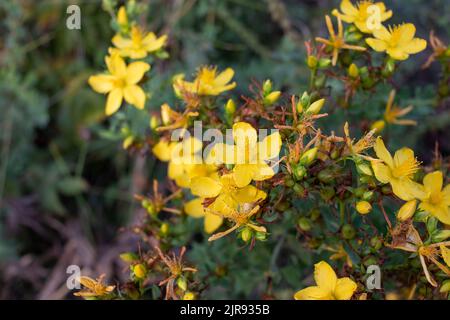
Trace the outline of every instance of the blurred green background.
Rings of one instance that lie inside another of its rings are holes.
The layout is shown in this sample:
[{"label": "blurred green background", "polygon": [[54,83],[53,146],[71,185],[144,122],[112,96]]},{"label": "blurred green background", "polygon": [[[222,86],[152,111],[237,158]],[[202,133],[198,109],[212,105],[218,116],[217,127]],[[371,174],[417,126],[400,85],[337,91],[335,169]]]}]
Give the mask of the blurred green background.
[{"label": "blurred green background", "polygon": [[[137,117],[133,110],[126,111],[113,120],[104,118],[104,97],[92,91],[87,84],[87,77],[104,69],[104,58],[113,35],[109,14],[103,10],[101,1],[27,0],[7,0],[0,3],[0,299],[46,298],[59,299],[67,296],[65,268],[71,264],[83,265],[85,271],[94,274],[106,273],[119,278],[126,276],[117,260],[118,253],[136,248],[136,238],[129,232],[120,232],[120,228],[133,225],[139,214],[139,204],[133,200],[132,194],[147,192],[157,164],[148,156],[128,153],[121,148],[120,128],[123,118]],[[147,6],[141,22],[149,29],[169,35],[169,60],[158,60],[153,66],[148,87],[154,93],[146,108],[155,112],[164,101],[176,105],[170,82],[171,76],[179,72],[193,74],[199,65],[216,64],[221,69],[230,66],[235,70],[238,87],[234,93],[235,97],[248,93],[251,82],[271,78],[276,88],[296,95],[307,89],[309,72],[305,64],[304,41],[326,33],[323,16],[337,6],[340,1],[312,0],[151,0],[138,2]],[[450,153],[448,134],[450,120],[448,100],[438,110],[435,105],[439,68],[436,64],[423,71],[419,68],[431,51],[427,50],[403,63],[394,83],[399,90],[397,101],[402,107],[412,103],[415,107],[412,117],[420,122],[417,127],[397,127],[387,132],[392,148],[406,145],[415,149],[420,159],[430,162],[435,142],[439,142],[441,151],[447,157]],[[447,44],[449,39],[450,7],[447,0],[400,0],[384,2],[395,12],[389,23],[414,22],[418,36],[427,39],[431,29]],[[329,119],[322,124],[327,129],[341,130],[344,120],[358,122],[378,119],[383,112],[390,86],[386,87],[358,102],[349,110],[331,110]],[[251,262],[234,265],[236,276],[228,285],[234,298],[249,297],[263,275],[256,266],[270,261],[273,249],[261,247]],[[195,260],[205,255],[223,254],[210,259],[225,262],[232,255],[239,254],[239,247],[222,242],[208,247],[195,244],[190,257]],[[67,30],[66,25],[66,9],[69,4],[78,4],[81,9],[81,30]],[[289,279],[299,279],[287,285],[291,288],[299,284],[301,274],[286,262],[286,266],[264,265],[267,270],[284,275]],[[131,130],[140,133],[145,131],[148,119],[133,122]],[[215,297],[230,297],[230,293],[217,291]]]}]

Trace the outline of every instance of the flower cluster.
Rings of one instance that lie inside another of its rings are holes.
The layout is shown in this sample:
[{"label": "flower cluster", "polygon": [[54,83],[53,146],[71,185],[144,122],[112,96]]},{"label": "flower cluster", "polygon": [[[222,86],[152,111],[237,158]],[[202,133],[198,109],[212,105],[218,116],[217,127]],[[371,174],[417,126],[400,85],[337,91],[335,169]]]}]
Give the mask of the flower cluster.
[{"label": "flower cluster", "polygon": [[[165,287],[165,299],[191,299],[201,296],[202,288],[198,281],[197,268],[186,267],[182,260],[186,250],[183,246],[178,256],[162,252],[180,245],[184,238],[173,230],[192,218],[203,218],[204,231],[211,242],[233,233],[251,249],[259,242],[270,241],[272,226],[281,221],[288,221],[286,232],[294,232],[300,244],[317,253],[333,252],[329,259],[335,261],[344,260],[341,279],[325,260],[315,264],[314,278],[316,285],[301,290],[294,294],[294,299],[364,299],[376,295],[364,289],[364,273],[368,265],[380,264],[387,259],[386,250],[405,251],[415,254],[409,260],[419,259],[427,281],[433,286],[441,286],[441,294],[448,294],[450,287],[445,279],[450,276],[450,231],[450,185],[445,185],[448,166],[437,155],[433,166],[422,165],[415,156],[413,150],[405,147],[390,155],[381,136],[386,125],[418,125],[414,120],[398,119],[413,110],[412,106],[401,108],[394,104],[396,90],[392,89],[381,120],[369,119],[362,125],[343,123],[338,132],[325,132],[320,126],[334,106],[352,108],[352,98],[360,92],[373,92],[393,76],[401,61],[426,48],[426,41],[415,37],[416,27],[410,23],[387,27],[383,25],[393,14],[382,2],[362,1],[354,5],[348,0],[342,0],[339,10],[331,11],[337,22],[337,31],[329,15],[324,16],[330,38],[319,38],[305,43],[308,55],[306,63],[312,75],[308,90],[300,94],[290,94],[275,89],[270,79],[251,87],[252,96],[232,97],[236,85],[233,69],[201,65],[192,79],[183,74],[172,76],[173,95],[178,100],[175,108],[166,103],[161,105],[159,114],[152,114],[148,133],[139,149],[144,153],[149,150],[160,162],[167,163],[168,181],[164,184],[162,194],[156,181],[151,195],[135,195],[148,214],[142,224],[134,229],[149,247],[148,252],[139,257],[129,254],[122,258],[129,263],[132,281],[121,288],[122,296],[133,298],[141,297],[152,282]],[[90,77],[89,82],[95,91],[108,94],[105,112],[110,116],[119,109],[123,100],[145,112],[146,95],[139,83],[151,66],[143,61],[136,61],[161,50],[168,38],[145,32],[135,24],[129,24],[126,11],[122,6],[116,18],[122,30],[111,40],[114,45],[106,59],[108,73]],[[343,98],[325,86],[330,79],[340,81],[345,88]],[[196,135],[196,121],[212,135]],[[350,137],[350,127],[363,133],[359,139]],[[106,295],[113,291],[99,286],[98,295]],[[226,131],[226,141],[211,139]],[[442,55],[443,51],[435,47],[434,57]],[[383,224],[381,228],[373,222],[379,218]],[[262,129],[266,129],[266,135],[257,134]],[[380,60],[379,52],[386,52],[385,56]],[[391,221],[396,212],[396,225]],[[124,59],[133,60],[127,66]],[[434,38],[433,47],[439,44]],[[402,283],[399,275],[395,280]]]}]

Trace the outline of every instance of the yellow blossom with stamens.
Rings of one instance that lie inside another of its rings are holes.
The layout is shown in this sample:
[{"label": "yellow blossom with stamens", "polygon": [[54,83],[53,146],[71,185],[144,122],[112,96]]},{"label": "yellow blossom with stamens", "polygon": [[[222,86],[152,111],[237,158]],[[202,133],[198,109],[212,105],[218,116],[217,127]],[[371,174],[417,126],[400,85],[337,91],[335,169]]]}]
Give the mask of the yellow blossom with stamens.
[{"label": "yellow blossom with stamens", "polygon": [[367,38],[366,41],[369,46],[374,50],[378,52],[386,52],[392,59],[399,60],[407,60],[410,54],[415,54],[425,50],[427,44],[426,40],[418,38],[414,38],[416,31],[416,29],[414,25],[410,23],[409,23],[387,28],[382,26],[378,29],[373,31],[374,38]]},{"label": "yellow blossom with stamens", "polygon": [[245,122],[239,122],[234,124],[232,129],[233,133],[234,145],[236,155],[235,164],[233,171],[233,178],[237,186],[242,188],[249,184],[252,180],[259,181],[270,179],[275,173],[272,167],[265,162],[278,156],[282,145],[281,137],[278,131],[267,136],[262,141],[258,142],[257,131],[249,124]]},{"label": "yellow blossom with stamens", "polygon": [[104,296],[112,292],[115,288],[115,286],[108,286],[103,284],[103,280],[105,276],[103,273],[100,277],[95,280],[89,277],[85,276],[81,276],[79,282],[87,289],[79,291],[73,294],[76,296],[87,297],[99,297]]},{"label": "yellow blossom with stamens", "polygon": [[[333,15],[338,16],[346,23],[353,23],[361,32],[366,33],[372,33],[374,29],[370,27],[372,18],[370,12],[370,7],[375,6],[379,9],[379,21],[373,21],[380,23],[389,19],[392,15],[392,11],[390,10],[387,11],[384,2],[379,2],[373,3],[373,1],[359,1],[356,6],[352,4],[350,0],[342,0],[340,6],[342,13],[335,9],[332,13]],[[373,19],[378,18],[376,15]]]},{"label": "yellow blossom with stamens", "polygon": [[385,146],[380,136],[376,140],[374,147],[375,152],[379,160],[373,160],[371,163],[376,179],[383,183],[389,183],[391,186],[394,194],[401,199],[407,201],[418,198],[423,197],[424,195],[423,187],[419,184],[413,181],[413,176],[419,169],[419,163],[415,157],[412,149],[404,148],[397,150],[393,158]]},{"label": "yellow blossom with stamens", "polygon": [[148,53],[152,53],[159,50],[166,44],[167,40],[167,35],[162,35],[161,37],[157,37],[153,32],[146,33],[139,28],[134,25],[131,30],[131,38],[124,37],[118,33],[113,37],[112,42],[117,49],[116,51],[123,57],[128,57],[132,59],[141,59],[146,57]]},{"label": "yellow blossom with stamens", "polygon": [[336,33],[333,26],[332,22],[329,16],[327,14],[325,17],[326,24],[330,35],[330,39],[325,39],[320,37],[316,37],[316,41],[320,42],[332,47],[332,65],[335,66],[337,62],[339,53],[340,50],[345,49],[359,51],[364,51],[367,49],[360,46],[350,45],[345,42],[344,35],[344,31],[341,19],[338,15],[337,17],[338,23],[338,32]]},{"label": "yellow blossom with stamens", "polygon": [[108,94],[106,105],[106,115],[112,115],[120,108],[123,98],[127,102],[139,109],[143,109],[145,104],[146,98],[145,92],[143,90],[138,84],[148,70],[150,70],[150,65],[140,61],[131,63],[127,66],[124,60],[118,54],[113,54],[105,58],[105,61],[108,68],[109,74],[100,74],[89,77],[88,82],[93,89],[97,92],[105,94]]},{"label": "yellow blossom with stamens", "polygon": [[407,114],[412,111],[413,107],[411,105],[405,108],[401,108],[394,104],[394,102],[396,91],[392,90],[390,93],[386,107],[384,115],[384,118],[387,123],[395,124],[400,125],[417,125],[417,122],[413,120],[405,119],[397,119]]},{"label": "yellow blossom with stamens", "polygon": [[436,171],[426,175],[423,180],[425,192],[423,196],[419,198],[422,202],[418,205],[420,209],[427,212],[435,217],[443,223],[450,225],[450,212],[449,208],[450,204],[450,184],[443,188],[443,175],[441,171]]},{"label": "yellow blossom with stamens", "polygon": [[348,277],[338,278],[335,272],[327,262],[321,261],[315,265],[314,278],[317,286],[308,287],[297,292],[294,296],[294,300],[350,300],[357,288],[357,284],[353,280]]},{"label": "yellow blossom with stamens", "polygon": [[184,92],[194,94],[201,96],[215,96],[232,89],[236,87],[236,82],[230,83],[234,75],[234,70],[230,68],[225,69],[222,73],[217,74],[217,67],[205,67],[200,68],[193,82],[185,81],[184,79],[184,75],[178,75],[174,80],[173,86],[175,92],[182,93]]},{"label": "yellow blossom with stamens", "polygon": [[265,199],[267,195],[264,191],[258,189],[252,185],[247,185],[241,188],[236,185],[232,174],[226,174],[215,180],[213,177],[199,177],[193,178],[190,186],[192,194],[193,194],[202,198],[215,198],[213,202],[208,207],[209,209],[220,212],[226,212],[230,208],[237,208],[238,205],[246,203],[254,203]]}]

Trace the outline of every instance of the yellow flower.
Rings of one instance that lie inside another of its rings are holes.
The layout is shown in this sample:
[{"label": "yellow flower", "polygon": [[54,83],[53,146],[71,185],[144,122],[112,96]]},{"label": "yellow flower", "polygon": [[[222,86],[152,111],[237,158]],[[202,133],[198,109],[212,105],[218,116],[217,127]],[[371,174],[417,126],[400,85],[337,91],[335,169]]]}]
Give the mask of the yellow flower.
[{"label": "yellow flower", "polygon": [[357,285],[354,281],[347,277],[341,278],[337,278],[336,274],[329,264],[323,260],[315,265],[314,280],[315,278],[316,285],[301,290],[294,294],[294,300],[350,300],[357,288]]},{"label": "yellow flower", "polygon": [[416,212],[417,204],[417,200],[414,199],[407,202],[401,207],[397,215],[397,219],[400,221],[404,221],[411,218],[414,214]]},{"label": "yellow flower", "polygon": [[425,175],[423,182],[425,191],[425,195],[420,198],[421,202],[419,206],[420,209],[429,213],[434,216],[438,219],[443,223],[450,225],[450,212],[449,208],[450,204],[450,185],[448,185],[443,188],[443,175],[441,171],[436,171]]},{"label": "yellow flower", "polygon": [[164,126],[159,127],[155,130],[158,131],[173,130],[179,128],[186,128],[188,124],[189,118],[193,117],[198,116],[198,112],[192,112],[187,110],[183,113],[176,112],[165,102],[161,107],[161,116]]},{"label": "yellow flower", "polygon": [[193,82],[185,81],[183,75],[178,76],[174,79],[174,83],[173,85],[175,92],[196,94],[200,96],[215,96],[225,91],[231,90],[236,86],[236,82],[229,83],[234,75],[233,69],[229,68],[218,74],[217,73],[217,67],[201,67],[198,72],[196,77]]},{"label": "yellow flower", "polygon": [[367,214],[368,213],[372,210],[372,207],[370,203],[366,201],[359,201],[358,203],[357,201],[356,208],[357,212],[363,215]]},{"label": "yellow flower", "polygon": [[344,31],[342,23],[340,16],[337,16],[338,24],[338,33],[336,34],[332,23],[330,18],[327,14],[325,18],[328,30],[330,35],[330,39],[325,39],[320,37],[316,37],[316,41],[323,43],[332,47],[333,48],[332,55],[332,65],[335,66],[337,62],[340,49],[346,49],[360,51],[365,51],[366,48],[359,46],[350,45],[345,43],[344,35]]},{"label": "yellow flower", "polygon": [[417,198],[423,197],[424,193],[422,186],[412,180],[413,176],[419,168],[419,163],[414,156],[414,151],[408,148],[404,148],[397,150],[393,158],[385,146],[380,136],[376,140],[374,148],[377,156],[381,161],[375,160],[371,161],[372,166],[376,179],[383,183],[390,183],[393,190],[393,193],[401,199],[407,201]]},{"label": "yellow flower", "polygon": [[150,69],[150,65],[144,62],[132,62],[127,66],[123,59],[118,54],[114,54],[105,58],[106,64],[108,68],[109,74],[100,74],[89,77],[88,81],[92,88],[97,92],[105,94],[108,93],[106,105],[106,115],[111,115],[117,111],[120,107],[123,99],[132,105],[139,109],[143,109],[145,104],[146,96],[143,90],[137,84],[143,77],[145,73]]},{"label": "yellow flower", "polygon": [[87,289],[74,293],[75,296],[88,297],[96,297],[103,296],[108,294],[114,290],[115,286],[107,286],[102,283],[105,276],[103,273],[97,280],[95,280],[89,277],[85,276],[81,276],[80,279],[80,283]]},{"label": "yellow flower", "polygon": [[217,168],[215,165],[203,163],[201,158],[202,142],[194,137],[190,137],[180,142],[169,142],[165,140],[161,140],[154,146],[152,150],[155,156],[160,160],[165,162],[169,162],[168,167],[168,175],[170,179],[174,180],[179,187],[186,188],[190,187],[191,179],[196,177],[213,176],[217,175]]},{"label": "yellow flower", "polygon": [[410,54],[414,54],[424,50],[428,44],[425,40],[418,38],[414,38],[416,30],[415,26],[409,22],[401,25],[387,28],[383,26],[378,29],[373,31],[373,36],[376,38],[367,38],[366,41],[371,48],[378,52],[386,52],[390,57],[396,60],[406,60]]},{"label": "yellow flower", "polygon": [[278,131],[266,137],[260,142],[257,141],[257,132],[250,124],[243,122],[238,122],[233,125],[233,137],[235,144],[234,148],[236,157],[235,167],[233,169],[233,177],[237,186],[242,188],[249,184],[252,180],[259,181],[270,179],[275,173],[271,166],[266,163],[267,160],[272,159],[278,156],[282,145],[281,137]]},{"label": "yellow flower", "polygon": [[400,125],[417,125],[417,122],[413,120],[405,119],[399,120],[398,118],[403,116],[409,113],[414,108],[411,105],[403,109],[394,104],[394,102],[396,91],[392,90],[390,93],[386,107],[384,115],[384,118],[387,123],[395,124]]},{"label": "yellow flower", "polygon": [[267,195],[265,192],[258,189],[252,185],[247,185],[241,188],[238,187],[233,178],[232,174],[226,174],[215,180],[213,177],[197,177],[192,179],[190,186],[192,194],[204,198],[215,198],[213,202],[208,207],[209,209],[220,212],[227,212],[231,208],[237,208],[239,204],[254,203],[265,199]]},{"label": "yellow flower", "polygon": [[137,27],[133,26],[131,30],[131,38],[126,38],[117,33],[113,38],[112,42],[118,50],[116,51],[123,57],[129,57],[132,59],[141,59],[146,57],[148,53],[151,53],[160,50],[166,43],[167,39],[167,35],[164,35],[158,38],[153,32],[146,33]]},{"label": "yellow flower", "polygon": [[[349,23],[353,23],[361,32],[366,33],[372,33],[374,29],[370,26],[373,24],[377,25],[382,22],[392,17],[392,10],[387,11],[385,6],[383,2],[372,3],[373,1],[359,1],[355,7],[350,0],[342,0],[340,7],[342,13],[338,12],[338,10],[333,10],[332,14],[341,18],[345,22]],[[369,7],[374,6],[378,7],[379,13],[379,21],[373,21],[374,23],[371,20],[378,18],[374,13],[373,19]]]}]

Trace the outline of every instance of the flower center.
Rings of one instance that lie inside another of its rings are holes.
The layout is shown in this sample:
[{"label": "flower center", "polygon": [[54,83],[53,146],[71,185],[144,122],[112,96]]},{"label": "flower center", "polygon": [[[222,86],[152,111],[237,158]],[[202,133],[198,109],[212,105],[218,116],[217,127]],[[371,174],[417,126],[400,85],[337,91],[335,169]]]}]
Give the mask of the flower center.
[{"label": "flower center", "polygon": [[442,201],[442,196],[441,192],[433,192],[435,193],[431,193],[429,199],[429,203],[433,205],[439,205]]},{"label": "flower center", "polygon": [[415,160],[417,159],[411,158],[413,159],[408,159],[406,160],[402,163],[396,166],[392,169],[392,175],[396,178],[411,178],[418,169],[419,167],[419,163]]},{"label": "flower center", "polygon": [[115,79],[114,84],[116,88],[124,88],[126,85],[126,79],[123,77],[119,77]]}]

